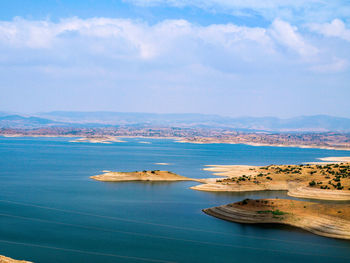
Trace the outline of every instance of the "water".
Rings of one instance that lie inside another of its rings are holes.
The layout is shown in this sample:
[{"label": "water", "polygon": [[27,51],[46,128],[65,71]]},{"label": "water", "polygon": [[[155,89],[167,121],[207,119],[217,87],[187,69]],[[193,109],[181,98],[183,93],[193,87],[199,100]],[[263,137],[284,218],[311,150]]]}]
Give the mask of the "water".
[{"label": "water", "polygon": [[[201,209],[237,201],[247,198],[289,198],[282,192],[240,193],[212,193],[189,190],[196,182],[152,183],[131,182],[119,183],[107,183],[90,180],[89,176],[99,174],[103,170],[128,171],[156,169],[165,169],[190,177],[198,178],[211,177],[209,172],[201,170],[205,164],[246,164],[257,165],[280,164],[295,164],[328,156],[347,156],[350,152],[329,150],[268,147],[255,147],[243,145],[212,144],[206,145],[177,143],[170,140],[144,139],[127,139],[125,143],[102,144],[72,143],[66,138],[0,138],[0,254],[19,259],[24,259],[36,262],[240,262],[305,262],[350,262],[350,242],[322,237],[292,227],[271,225],[244,225],[223,221],[204,214]],[[171,163],[168,166],[155,165],[160,162]],[[152,144],[141,144],[140,141],[148,141]]]}]

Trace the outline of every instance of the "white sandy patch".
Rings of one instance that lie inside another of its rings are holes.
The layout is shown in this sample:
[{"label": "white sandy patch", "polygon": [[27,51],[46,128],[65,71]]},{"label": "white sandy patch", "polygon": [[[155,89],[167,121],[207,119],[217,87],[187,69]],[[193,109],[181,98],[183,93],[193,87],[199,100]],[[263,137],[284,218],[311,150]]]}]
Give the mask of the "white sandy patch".
[{"label": "white sandy patch", "polygon": [[170,163],[155,163],[153,164],[160,165],[170,165]]},{"label": "white sandy patch", "polygon": [[350,157],[324,157],[322,158],[318,158],[319,160],[327,162],[350,162]]}]

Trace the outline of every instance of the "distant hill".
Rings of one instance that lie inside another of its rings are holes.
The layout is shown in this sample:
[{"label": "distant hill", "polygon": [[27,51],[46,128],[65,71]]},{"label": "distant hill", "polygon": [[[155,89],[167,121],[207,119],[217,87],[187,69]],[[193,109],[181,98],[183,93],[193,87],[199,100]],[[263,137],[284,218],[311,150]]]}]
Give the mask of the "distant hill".
[{"label": "distant hill", "polygon": [[243,128],[260,130],[273,131],[307,131],[318,132],[335,131],[350,132],[350,119],[346,118],[336,117],[324,115],[316,115],[314,116],[302,116],[293,118],[283,119],[271,117],[264,117],[258,118],[248,117],[244,117],[232,119],[232,125],[238,128]]},{"label": "distant hill", "polygon": [[6,116],[0,116],[0,127],[5,128],[29,128],[44,127],[56,125],[59,125],[60,123],[47,119],[36,117],[28,117],[17,115],[8,115]]},{"label": "distant hill", "polygon": [[111,112],[76,112],[54,111],[56,112],[41,113],[36,116],[38,116],[62,122],[79,123],[96,123],[114,125],[128,125],[133,124],[148,125],[175,125],[173,124],[190,126],[205,125],[216,125],[228,123],[231,118],[224,117],[217,115],[195,114],[168,114],[146,113]]},{"label": "distant hill", "polygon": [[100,112],[81,112],[55,111],[53,112],[39,113],[34,116],[9,115],[5,116],[0,115],[0,127],[27,128],[36,127],[59,126],[91,127],[128,125],[153,126],[199,127],[206,128],[219,128],[234,129],[244,131],[290,132],[327,132],[331,131],[340,132],[350,132],[350,119],[325,115],[306,116],[284,119],[273,117],[242,117],[236,118],[217,115],[197,114],[167,114],[145,113]]}]

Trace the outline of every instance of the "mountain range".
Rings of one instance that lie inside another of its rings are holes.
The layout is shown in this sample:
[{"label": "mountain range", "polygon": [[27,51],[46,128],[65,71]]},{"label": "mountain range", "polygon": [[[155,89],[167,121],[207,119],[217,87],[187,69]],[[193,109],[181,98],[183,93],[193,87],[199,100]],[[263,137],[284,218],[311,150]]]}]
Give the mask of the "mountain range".
[{"label": "mountain range", "polygon": [[337,117],[325,115],[303,116],[285,119],[274,117],[227,117],[218,115],[198,114],[167,114],[145,113],[102,112],[81,112],[59,111],[53,111],[28,115],[0,112],[0,128],[33,128],[61,126],[88,127],[121,126],[162,126],[204,128],[215,128],[234,129],[244,131],[290,132],[350,132],[350,118]]}]

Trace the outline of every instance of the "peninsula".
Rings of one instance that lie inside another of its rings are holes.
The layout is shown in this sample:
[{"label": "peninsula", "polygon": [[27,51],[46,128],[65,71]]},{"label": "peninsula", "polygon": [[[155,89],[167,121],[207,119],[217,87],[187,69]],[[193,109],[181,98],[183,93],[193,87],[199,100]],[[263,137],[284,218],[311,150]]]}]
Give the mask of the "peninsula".
[{"label": "peninsula", "polygon": [[204,184],[191,187],[191,189],[203,191],[239,192],[254,191],[277,190],[284,190],[288,191],[288,195],[301,198],[305,198],[329,200],[350,200],[350,163],[326,163],[328,164],[282,165],[256,166],[230,165],[211,165],[204,169],[214,172],[215,175],[225,177],[219,179],[213,178],[199,180]]},{"label": "peninsula", "polygon": [[267,223],[284,224],[300,228],[311,232],[318,235],[335,238],[344,239],[350,239],[350,204],[321,204],[317,203],[283,199],[268,199],[252,200],[246,199],[240,202],[210,208],[202,210],[207,214],[222,219],[239,223]]},{"label": "peninsula", "polygon": [[149,171],[143,170],[145,171],[125,172],[116,172],[106,171],[102,175],[91,176],[90,178],[95,180],[107,182],[113,182],[134,181],[159,181],[157,182],[164,181],[198,181],[198,180],[182,176],[168,171],[164,171],[156,170]]}]

